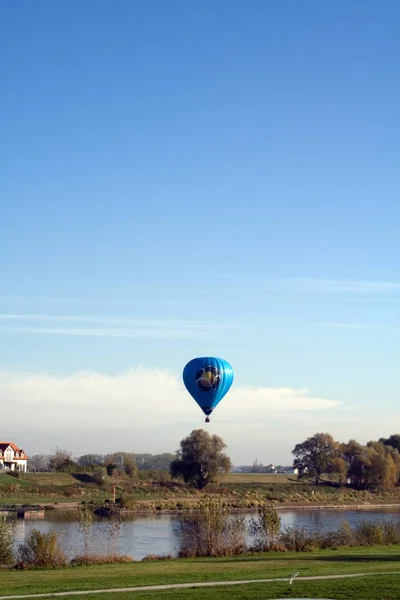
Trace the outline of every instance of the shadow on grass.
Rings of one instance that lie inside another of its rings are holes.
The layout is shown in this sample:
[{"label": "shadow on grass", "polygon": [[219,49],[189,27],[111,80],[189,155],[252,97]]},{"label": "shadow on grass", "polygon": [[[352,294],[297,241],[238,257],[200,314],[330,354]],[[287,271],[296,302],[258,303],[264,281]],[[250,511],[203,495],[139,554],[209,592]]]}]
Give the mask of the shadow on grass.
[{"label": "shadow on grass", "polygon": [[337,556],[320,556],[315,560],[321,561],[344,562],[400,562],[400,555],[377,555],[373,556],[369,555],[341,555]]},{"label": "shadow on grass", "polygon": [[259,556],[247,554],[247,555],[231,557],[209,557],[190,559],[186,559],[197,563],[202,562],[224,563],[232,561],[237,562],[258,562],[271,563],[312,562],[350,562],[348,563],[357,562],[373,563],[384,562],[400,562],[400,555],[370,555],[366,554],[342,555],[324,555],[305,553],[300,552],[294,556],[293,554],[287,555],[284,553],[278,556]]},{"label": "shadow on grass", "polygon": [[82,483],[93,483],[93,479],[91,475],[84,473],[71,473],[72,477],[73,477],[77,480]]}]

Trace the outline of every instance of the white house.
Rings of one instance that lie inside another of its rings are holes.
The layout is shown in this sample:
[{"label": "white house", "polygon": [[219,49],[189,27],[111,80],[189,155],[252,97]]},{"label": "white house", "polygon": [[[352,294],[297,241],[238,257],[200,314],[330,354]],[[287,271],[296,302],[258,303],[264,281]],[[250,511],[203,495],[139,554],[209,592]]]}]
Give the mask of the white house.
[{"label": "white house", "polygon": [[27,463],[28,457],[23,450],[18,448],[14,443],[10,442],[0,442],[0,469],[8,469],[12,471],[20,471],[27,472]]}]

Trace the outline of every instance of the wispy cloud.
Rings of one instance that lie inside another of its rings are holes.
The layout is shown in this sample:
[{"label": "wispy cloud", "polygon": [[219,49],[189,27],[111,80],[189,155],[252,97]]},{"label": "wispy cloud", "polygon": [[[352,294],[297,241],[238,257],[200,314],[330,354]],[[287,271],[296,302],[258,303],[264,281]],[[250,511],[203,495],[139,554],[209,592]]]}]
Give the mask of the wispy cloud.
[{"label": "wispy cloud", "polygon": [[14,295],[6,296],[0,296],[0,301],[7,302],[13,302],[34,304],[39,303],[71,304],[116,305],[156,304],[181,304],[185,302],[185,300],[180,298],[168,298],[162,297],[158,298],[152,297],[128,299],[114,298],[85,298],[63,297],[37,296],[18,296]]},{"label": "wispy cloud", "polygon": [[268,278],[256,275],[237,274],[233,275],[225,275],[226,279],[233,281],[243,280],[250,284],[269,291],[282,291],[300,293],[327,293],[350,294],[376,294],[400,292],[400,281],[372,281],[345,279],[313,278],[302,277],[276,278]]},{"label": "wispy cloud", "polygon": [[400,282],[388,282],[370,281],[348,280],[323,279],[303,278],[293,278],[286,280],[289,285],[308,291],[320,292],[367,293],[396,292],[400,291]]},{"label": "wispy cloud", "polygon": [[352,323],[345,323],[323,322],[319,323],[315,321],[312,325],[315,327],[329,328],[346,329],[375,329],[379,328],[380,329],[384,327],[376,324],[360,323],[362,324]]},{"label": "wispy cloud", "polygon": [[[245,329],[242,325],[218,323],[207,321],[195,321],[171,320],[148,318],[127,318],[77,315],[18,314],[0,314],[0,322],[11,322],[13,325],[0,325],[0,331],[24,334],[39,334],[92,337],[116,337],[162,339],[204,339],[213,332],[226,330]],[[41,324],[37,325],[21,324],[27,321]],[[57,328],[52,324],[57,323]],[[70,324],[80,325],[75,327]],[[97,323],[97,327],[92,326]],[[18,325],[13,324],[17,321]]]},{"label": "wispy cloud", "polygon": [[38,314],[6,313],[0,313],[0,321],[37,321],[60,322],[99,323],[106,325],[115,325],[141,327],[176,328],[189,329],[201,329],[205,328],[222,329],[244,329],[244,325],[206,321],[199,321],[171,320],[140,317],[141,318],[95,316],[79,315],[60,315]]},{"label": "wispy cloud", "polygon": [[141,328],[133,329],[126,328],[122,329],[114,328],[63,328],[19,327],[0,327],[0,331],[27,334],[63,335],[68,336],[101,337],[107,337],[111,338],[116,337],[136,338],[171,339],[182,339],[205,338],[207,334],[203,331],[197,330],[171,329],[166,328],[162,329],[151,329]]}]

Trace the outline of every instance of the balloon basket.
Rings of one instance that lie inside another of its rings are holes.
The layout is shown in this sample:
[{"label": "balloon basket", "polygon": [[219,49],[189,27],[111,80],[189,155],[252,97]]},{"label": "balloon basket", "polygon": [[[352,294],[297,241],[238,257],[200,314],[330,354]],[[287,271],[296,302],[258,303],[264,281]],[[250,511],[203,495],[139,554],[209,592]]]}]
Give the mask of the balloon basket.
[{"label": "balloon basket", "polygon": [[210,418],[208,417],[206,417],[205,422],[208,423],[210,422]]}]

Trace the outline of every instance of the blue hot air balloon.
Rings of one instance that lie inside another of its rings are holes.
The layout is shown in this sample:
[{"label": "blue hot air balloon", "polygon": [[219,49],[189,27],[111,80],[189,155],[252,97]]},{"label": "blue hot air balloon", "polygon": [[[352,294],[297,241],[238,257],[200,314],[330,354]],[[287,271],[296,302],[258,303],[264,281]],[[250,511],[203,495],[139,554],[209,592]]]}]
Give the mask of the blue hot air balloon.
[{"label": "blue hot air balloon", "polygon": [[205,422],[210,422],[209,416],[229,390],[233,381],[233,370],[230,364],[226,361],[222,359],[213,357],[200,357],[195,358],[188,362],[183,371],[183,381],[188,391],[200,407],[206,416]]}]

